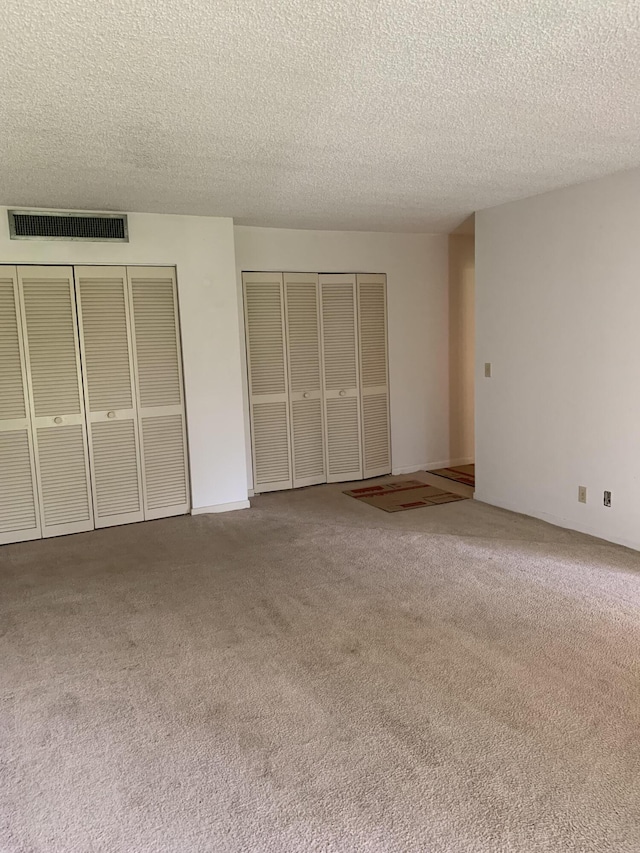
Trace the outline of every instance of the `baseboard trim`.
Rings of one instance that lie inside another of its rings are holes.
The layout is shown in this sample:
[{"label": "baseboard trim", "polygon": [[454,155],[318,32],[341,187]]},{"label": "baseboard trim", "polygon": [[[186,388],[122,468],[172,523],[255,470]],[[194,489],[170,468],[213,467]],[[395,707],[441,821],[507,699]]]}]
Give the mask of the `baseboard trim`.
[{"label": "baseboard trim", "polygon": [[422,464],[400,467],[393,467],[391,473],[394,475],[413,473],[419,471],[424,471],[426,462]]},{"label": "baseboard trim", "polygon": [[250,504],[249,500],[233,502],[205,507],[196,507],[191,510],[192,515],[219,513],[245,509],[250,508]]},{"label": "baseboard trim", "polygon": [[570,519],[544,512],[521,507],[506,501],[497,500],[480,492],[476,492],[474,497],[476,501],[511,512],[539,520],[561,528],[570,530],[593,537],[605,542],[623,546],[640,552],[640,543],[620,537],[605,535],[601,532],[594,531],[588,524],[582,524],[574,519]]},{"label": "baseboard trim", "polygon": [[472,456],[471,458],[466,458],[450,459],[438,461],[433,461],[401,467],[395,467],[391,470],[393,475],[413,473],[419,471],[427,471],[431,469],[450,467],[467,464],[472,464],[474,460]]},{"label": "baseboard trim", "polygon": [[453,467],[461,465],[474,464],[474,457],[467,457],[463,458],[454,459],[450,460],[448,464],[440,467]]}]

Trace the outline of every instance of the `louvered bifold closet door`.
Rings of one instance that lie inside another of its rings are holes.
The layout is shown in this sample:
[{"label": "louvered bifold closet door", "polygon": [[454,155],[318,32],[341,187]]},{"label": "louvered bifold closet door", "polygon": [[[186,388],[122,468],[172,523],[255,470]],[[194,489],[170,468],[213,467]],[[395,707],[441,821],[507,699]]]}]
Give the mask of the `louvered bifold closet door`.
[{"label": "louvered bifold closet door", "polygon": [[141,448],[141,461],[145,520],[188,513],[190,507],[186,426],[175,269],[167,267],[127,267],[130,290],[134,363]]},{"label": "louvered bifold closet door", "polygon": [[27,372],[29,384],[42,534],[46,537],[89,530],[94,526],[90,484],[86,426],[83,398],[74,288],[72,267],[35,267],[18,267]]},{"label": "louvered bifold closet door", "polygon": [[317,274],[301,273],[284,273],[284,282],[288,364],[293,480],[294,488],[326,482],[323,404],[322,394],[320,330],[318,280]]},{"label": "louvered bifold closet door", "polygon": [[130,327],[128,289],[126,267],[75,267],[75,274],[87,417],[95,522],[96,528],[139,521],[144,519],[136,405]]},{"label": "louvered bifold closet door", "polygon": [[356,282],[355,275],[324,274],[319,276],[321,293],[321,316],[323,363],[323,387],[325,407],[327,482],[335,482],[362,479],[360,390],[359,381]]},{"label": "louvered bifold closet door", "polygon": [[365,478],[383,475],[391,471],[390,427],[388,371],[386,295],[386,276],[382,274],[357,274],[360,375],[362,424],[363,474]]},{"label": "louvered bifold closet door", "polygon": [[246,331],[254,486],[256,493],[292,488],[292,482],[287,365],[285,335],[285,320],[283,286],[283,275],[279,273],[243,273],[245,324]]},{"label": "louvered bifold closet door", "polygon": [[41,538],[41,534],[33,444],[20,316],[19,298],[16,267],[0,266],[0,544]]}]

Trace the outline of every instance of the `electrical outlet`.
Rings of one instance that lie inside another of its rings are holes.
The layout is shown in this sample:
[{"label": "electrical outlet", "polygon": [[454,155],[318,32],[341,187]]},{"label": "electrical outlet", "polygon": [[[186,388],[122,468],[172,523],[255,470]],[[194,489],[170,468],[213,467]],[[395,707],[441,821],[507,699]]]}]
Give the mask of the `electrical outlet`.
[{"label": "electrical outlet", "polygon": [[587,488],[584,486],[578,486],[578,500],[580,503],[587,504]]},{"label": "electrical outlet", "polygon": [[492,374],[492,364],[490,363],[485,363],[484,368],[484,374],[485,378],[491,378]]},{"label": "electrical outlet", "polygon": [[604,506],[607,507],[611,507],[611,491],[606,491],[605,489],[604,494]]}]

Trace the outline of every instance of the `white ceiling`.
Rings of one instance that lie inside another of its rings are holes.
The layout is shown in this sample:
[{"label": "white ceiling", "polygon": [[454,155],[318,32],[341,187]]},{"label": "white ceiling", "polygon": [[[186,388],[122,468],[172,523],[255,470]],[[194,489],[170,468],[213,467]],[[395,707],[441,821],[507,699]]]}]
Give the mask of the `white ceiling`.
[{"label": "white ceiling", "polygon": [[23,206],[230,215],[239,223],[302,228],[447,231],[459,224],[471,211],[640,164],[640,4],[633,0],[247,0],[5,0],[0,6],[0,203]]}]

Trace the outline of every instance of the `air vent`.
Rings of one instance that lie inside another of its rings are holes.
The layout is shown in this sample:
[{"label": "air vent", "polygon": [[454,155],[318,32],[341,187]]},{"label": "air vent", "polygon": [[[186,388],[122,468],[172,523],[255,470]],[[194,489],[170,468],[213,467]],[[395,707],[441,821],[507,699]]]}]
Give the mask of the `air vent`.
[{"label": "air vent", "polygon": [[127,216],[122,214],[103,214],[65,213],[9,210],[10,239],[31,240],[44,240],[128,242],[128,233]]}]

